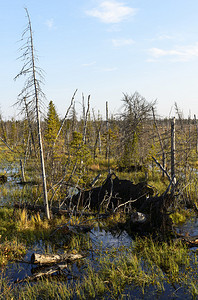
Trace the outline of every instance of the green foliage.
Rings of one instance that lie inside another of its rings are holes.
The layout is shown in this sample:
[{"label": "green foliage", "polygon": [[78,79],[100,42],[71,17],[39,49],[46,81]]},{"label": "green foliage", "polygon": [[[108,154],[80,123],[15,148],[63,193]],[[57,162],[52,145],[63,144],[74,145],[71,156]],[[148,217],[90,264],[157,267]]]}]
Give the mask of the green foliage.
[{"label": "green foliage", "polygon": [[87,145],[88,144],[83,143],[82,136],[83,135],[79,132],[75,131],[73,133],[73,138],[70,144],[70,157],[69,157],[71,164],[72,168],[75,168],[76,170],[75,174],[76,176],[80,176],[82,178],[85,174],[88,167],[91,164],[92,160],[90,150]]},{"label": "green foliage", "polygon": [[187,221],[187,218],[191,217],[195,214],[193,212],[188,210],[182,209],[178,210],[180,211],[176,211],[170,215],[170,216],[172,220],[175,225],[179,224],[184,223]]},{"label": "green foliage", "polygon": [[45,121],[46,123],[46,127],[45,138],[49,146],[52,146],[54,142],[58,132],[60,125],[60,121],[54,104],[53,101],[50,101],[49,103],[47,117]]}]

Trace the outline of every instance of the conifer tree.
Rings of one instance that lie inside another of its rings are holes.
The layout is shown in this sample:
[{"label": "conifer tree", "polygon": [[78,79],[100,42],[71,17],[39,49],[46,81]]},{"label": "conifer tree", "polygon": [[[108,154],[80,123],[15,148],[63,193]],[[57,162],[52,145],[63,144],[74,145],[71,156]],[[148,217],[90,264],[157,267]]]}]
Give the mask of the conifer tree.
[{"label": "conifer tree", "polygon": [[47,116],[46,121],[46,132],[45,137],[47,142],[50,148],[51,147],[52,147],[56,138],[60,125],[60,123],[58,115],[56,111],[55,105],[54,105],[53,101],[50,101],[49,103]]}]

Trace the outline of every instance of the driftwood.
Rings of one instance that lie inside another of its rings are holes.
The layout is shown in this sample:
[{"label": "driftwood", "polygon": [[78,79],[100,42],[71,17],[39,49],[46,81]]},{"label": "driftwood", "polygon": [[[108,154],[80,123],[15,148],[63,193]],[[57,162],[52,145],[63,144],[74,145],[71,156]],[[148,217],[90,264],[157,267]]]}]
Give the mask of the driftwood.
[{"label": "driftwood", "polygon": [[52,264],[65,261],[70,262],[71,262],[78,259],[82,259],[84,257],[80,254],[71,254],[73,253],[58,255],[60,254],[43,254],[33,253],[31,257],[31,263],[34,264],[46,265],[47,264]]},{"label": "driftwood", "polygon": [[[58,272],[59,273],[63,270],[67,268],[69,262],[70,263],[75,261],[76,260],[81,259],[85,256],[78,254],[66,253],[61,255],[57,254],[43,254],[33,253],[31,257],[31,262],[32,264],[36,264],[40,266],[45,266],[42,268],[33,268],[32,271],[34,274],[30,276],[26,276],[26,277],[20,280],[18,279],[14,282],[17,283],[21,283],[27,281],[33,281],[45,276],[49,276],[54,274]],[[52,266],[47,266],[47,265],[51,265]]]},{"label": "driftwood", "polygon": [[28,281],[28,282],[36,280],[43,277],[44,276],[49,276],[61,271],[67,268],[67,264],[56,264],[58,265],[51,266],[44,268],[38,272],[30,276],[26,276],[26,277],[20,280],[18,279],[14,282],[16,283],[20,283]]}]

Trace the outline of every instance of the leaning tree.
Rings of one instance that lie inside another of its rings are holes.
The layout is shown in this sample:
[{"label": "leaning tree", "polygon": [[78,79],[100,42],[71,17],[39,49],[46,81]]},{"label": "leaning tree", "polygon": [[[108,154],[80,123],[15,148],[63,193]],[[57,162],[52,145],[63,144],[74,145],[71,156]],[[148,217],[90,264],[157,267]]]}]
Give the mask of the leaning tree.
[{"label": "leaning tree", "polygon": [[32,26],[30,17],[27,8],[25,8],[26,13],[28,21],[27,26],[22,35],[22,40],[23,44],[19,50],[23,53],[20,57],[23,62],[23,66],[20,71],[15,78],[16,79],[22,76],[26,76],[26,80],[22,90],[18,96],[18,104],[25,110],[27,115],[27,109],[29,115],[33,116],[36,120],[37,124],[37,129],[38,139],[40,154],[40,159],[42,178],[43,185],[44,203],[46,216],[49,220],[50,218],[47,188],[45,170],[44,156],[43,149],[41,129],[40,108],[42,101],[45,96],[42,90],[41,86],[43,82],[43,74],[42,70],[35,64],[38,62],[38,58],[35,53]]}]

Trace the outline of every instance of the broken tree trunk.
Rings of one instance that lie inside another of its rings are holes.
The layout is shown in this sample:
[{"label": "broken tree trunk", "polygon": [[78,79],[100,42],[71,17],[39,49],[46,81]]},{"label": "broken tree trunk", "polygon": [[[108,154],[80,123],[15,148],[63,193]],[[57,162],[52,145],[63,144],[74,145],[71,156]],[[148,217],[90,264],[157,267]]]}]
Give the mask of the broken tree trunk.
[{"label": "broken tree trunk", "polygon": [[[72,262],[78,259],[82,259],[84,257],[80,254],[76,254],[68,253],[60,255],[56,254],[43,254],[33,253],[31,257],[31,263],[33,264],[37,264],[40,266],[45,266],[44,268],[40,268],[32,269],[32,272],[34,272],[34,274],[30,276],[26,276],[26,277],[20,280],[18,279],[14,282],[17,283],[21,283],[26,281],[30,282],[36,280],[40,278],[52,275],[58,272],[60,273],[63,270],[67,268],[67,263]],[[47,266],[45,265],[50,265],[48,264],[52,264],[52,266]]]}]

